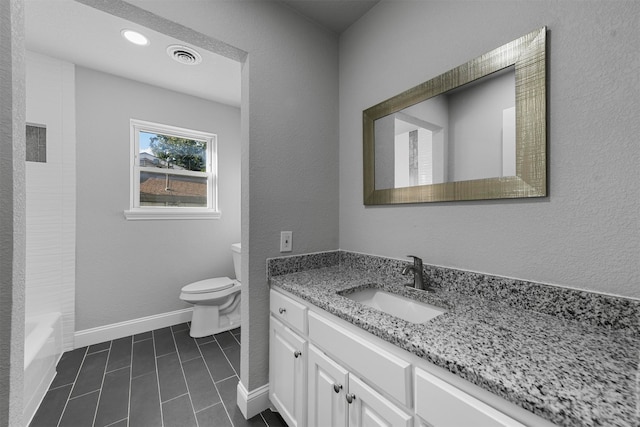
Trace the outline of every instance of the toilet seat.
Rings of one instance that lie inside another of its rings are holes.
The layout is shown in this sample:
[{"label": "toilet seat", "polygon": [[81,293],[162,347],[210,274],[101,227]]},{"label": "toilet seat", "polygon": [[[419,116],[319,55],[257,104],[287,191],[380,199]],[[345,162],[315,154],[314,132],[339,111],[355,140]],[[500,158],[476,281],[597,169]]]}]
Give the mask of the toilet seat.
[{"label": "toilet seat", "polygon": [[227,277],[220,277],[203,280],[186,285],[181,289],[180,298],[184,301],[191,304],[218,305],[223,303],[229,296],[240,292],[241,284],[237,280],[233,280]]},{"label": "toilet seat", "polygon": [[222,291],[230,288],[234,286],[235,282],[231,279],[227,277],[218,277],[203,280],[189,284],[185,286],[181,289],[182,293],[189,294],[197,294]]}]

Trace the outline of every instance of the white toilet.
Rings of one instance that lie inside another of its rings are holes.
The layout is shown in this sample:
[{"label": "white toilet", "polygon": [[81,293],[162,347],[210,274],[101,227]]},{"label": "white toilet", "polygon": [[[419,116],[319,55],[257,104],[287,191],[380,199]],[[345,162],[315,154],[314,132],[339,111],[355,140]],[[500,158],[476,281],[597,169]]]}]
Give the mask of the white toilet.
[{"label": "white toilet", "polygon": [[241,315],[240,311],[241,263],[241,246],[239,242],[231,245],[234,267],[236,276],[235,280],[225,277],[210,278],[186,285],[181,290],[180,299],[194,305],[190,332],[191,338],[203,337],[232,329],[240,326]]}]

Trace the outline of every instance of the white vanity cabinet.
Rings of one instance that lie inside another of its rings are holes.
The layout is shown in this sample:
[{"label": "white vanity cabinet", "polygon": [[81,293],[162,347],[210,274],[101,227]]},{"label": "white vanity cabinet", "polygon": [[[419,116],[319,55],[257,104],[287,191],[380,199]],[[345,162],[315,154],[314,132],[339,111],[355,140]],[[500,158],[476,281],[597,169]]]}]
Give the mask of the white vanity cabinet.
[{"label": "white vanity cabinet", "polygon": [[[381,394],[385,393],[407,407],[411,407],[411,364],[393,355],[314,312],[308,312],[309,341],[316,346],[310,353],[309,374],[309,427],[323,427],[330,424],[316,422],[319,411],[336,410],[329,416],[343,419],[341,414],[346,412],[349,427],[364,426],[411,426],[413,416]],[[327,392],[336,394],[337,400],[329,405]],[[376,387],[372,388],[367,383]]]},{"label": "white vanity cabinet", "polygon": [[387,426],[410,427],[412,423],[413,417],[398,407],[366,384],[353,373],[349,372],[314,346],[310,344],[308,363],[308,427],[323,427],[327,426],[336,427]]},{"label": "white vanity cabinet", "polygon": [[282,295],[271,291],[271,300],[269,366],[270,373],[269,388],[269,397],[272,403],[278,410],[289,427],[301,427],[306,425],[306,396],[307,384],[306,379],[307,357],[307,341],[300,334],[306,334],[306,307]]},{"label": "white vanity cabinet", "polygon": [[527,426],[552,426],[549,422],[461,379],[387,342],[376,342],[377,338],[310,305],[305,305],[272,288],[271,293],[270,361],[270,399],[290,427],[359,427],[363,426],[426,427],[525,427],[502,410],[525,422]]},{"label": "white vanity cabinet", "polygon": [[415,368],[415,389],[416,411],[421,427],[439,427],[462,426],[487,427],[525,427],[524,425],[498,411],[439,378],[419,368]]}]

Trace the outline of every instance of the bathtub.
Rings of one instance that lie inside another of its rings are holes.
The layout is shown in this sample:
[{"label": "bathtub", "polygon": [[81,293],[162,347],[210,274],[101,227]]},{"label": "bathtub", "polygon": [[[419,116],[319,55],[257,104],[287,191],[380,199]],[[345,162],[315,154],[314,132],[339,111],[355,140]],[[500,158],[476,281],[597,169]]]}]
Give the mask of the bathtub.
[{"label": "bathtub", "polygon": [[23,425],[28,425],[45,395],[56,373],[56,365],[62,354],[62,322],[60,313],[49,313],[33,317],[27,317],[25,324],[24,373],[24,394]]}]

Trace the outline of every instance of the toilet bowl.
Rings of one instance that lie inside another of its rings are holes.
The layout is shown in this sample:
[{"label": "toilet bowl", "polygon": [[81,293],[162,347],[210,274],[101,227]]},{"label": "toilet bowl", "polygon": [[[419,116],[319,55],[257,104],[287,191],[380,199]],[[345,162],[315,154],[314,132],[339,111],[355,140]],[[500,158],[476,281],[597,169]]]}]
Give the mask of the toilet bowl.
[{"label": "toilet bowl", "polygon": [[240,279],[241,257],[241,245],[237,243],[232,245],[233,262],[236,275],[236,280],[226,277],[219,277],[202,280],[184,286],[181,290],[180,299],[194,305],[191,326],[190,335],[195,338],[211,335],[238,327],[241,319],[240,312],[240,296],[241,284]]}]

